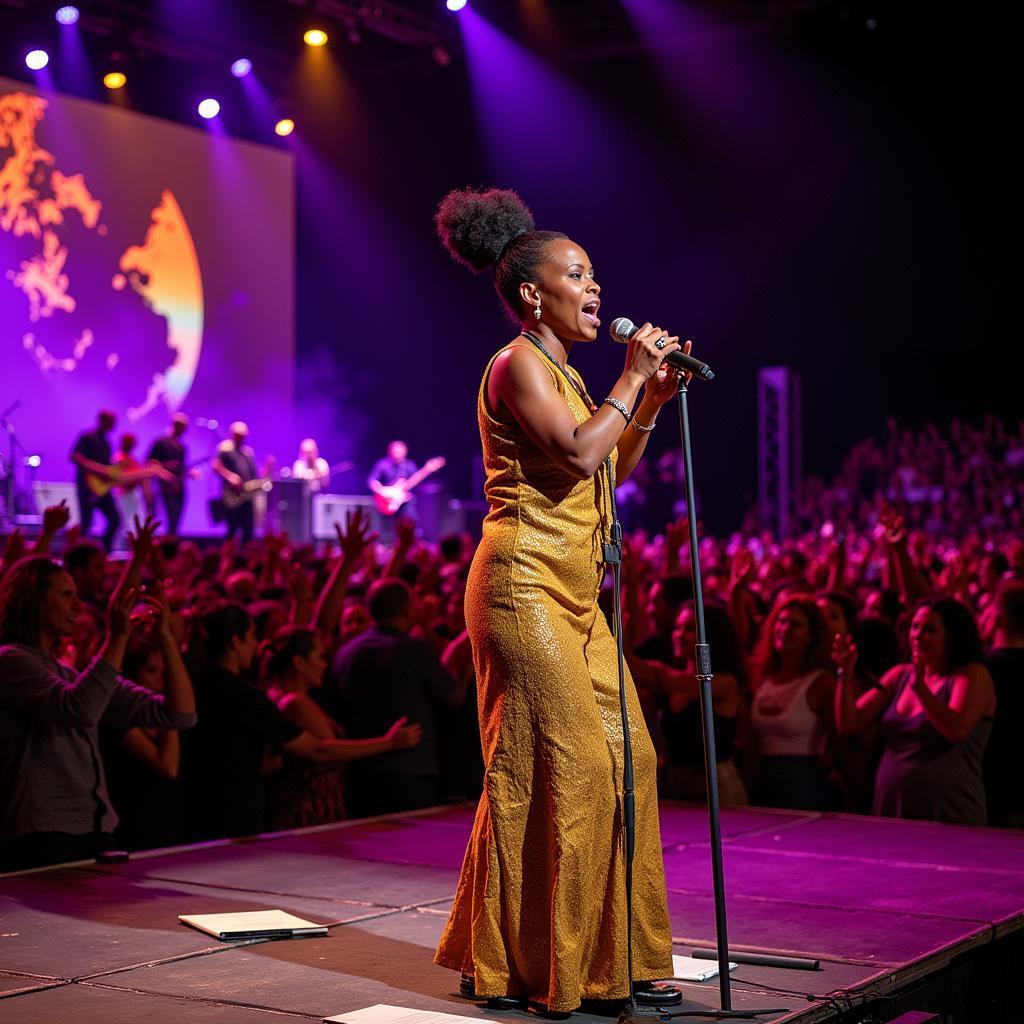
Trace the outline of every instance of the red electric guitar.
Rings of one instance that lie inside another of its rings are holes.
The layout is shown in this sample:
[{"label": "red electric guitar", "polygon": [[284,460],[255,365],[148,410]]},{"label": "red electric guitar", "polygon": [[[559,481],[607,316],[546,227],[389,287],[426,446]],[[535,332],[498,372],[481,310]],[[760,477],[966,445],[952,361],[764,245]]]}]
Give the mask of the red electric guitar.
[{"label": "red electric guitar", "polygon": [[411,500],[411,491],[428,476],[440,469],[447,463],[443,456],[430,459],[407,479],[402,478],[389,486],[383,486],[374,495],[374,500],[378,509],[383,515],[392,516],[396,514],[404,504]]}]

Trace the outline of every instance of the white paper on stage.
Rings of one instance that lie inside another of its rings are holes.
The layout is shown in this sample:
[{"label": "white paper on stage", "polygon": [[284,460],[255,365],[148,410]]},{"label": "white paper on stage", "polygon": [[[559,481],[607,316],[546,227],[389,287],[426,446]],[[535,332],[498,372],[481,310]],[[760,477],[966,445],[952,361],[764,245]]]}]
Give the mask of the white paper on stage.
[{"label": "white paper on stage", "polygon": [[205,932],[222,940],[261,938],[283,938],[308,937],[328,934],[327,926],[308,921],[278,909],[270,909],[261,911],[256,911],[193,915],[179,915],[179,921]]},{"label": "white paper on stage", "polygon": [[[679,980],[699,982],[716,977],[719,973],[718,962],[673,954],[673,980]],[[730,972],[737,967],[737,963],[729,962],[729,968]]]},{"label": "white paper on stage", "polygon": [[325,1022],[341,1022],[341,1024],[497,1024],[485,1019],[383,1004],[377,1004],[372,1006],[325,1018]]}]

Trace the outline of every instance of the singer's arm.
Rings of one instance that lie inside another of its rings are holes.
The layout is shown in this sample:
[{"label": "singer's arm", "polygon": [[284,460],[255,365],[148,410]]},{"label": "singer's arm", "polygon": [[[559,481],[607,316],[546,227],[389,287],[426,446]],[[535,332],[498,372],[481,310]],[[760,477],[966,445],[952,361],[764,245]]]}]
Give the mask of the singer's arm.
[{"label": "singer's arm", "polygon": [[[534,353],[521,346],[509,346],[494,362],[488,383],[488,397],[492,412],[500,418],[507,418],[509,413],[517,420],[531,440],[559,466],[581,479],[593,477],[602,463],[619,441],[626,425],[621,413],[609,405],[601,405],[593,416],[583,424],[579,424],[557,390],[552,387],[550,374]],[[644,383],[644,376],[638,372],[624,371],[609,394],[631,409]]]},{"label": "singer's arm", "polygon": [[[617,445],[618,458],[616,466],[615,481],[617,487],[626,481],[640,460],[646,447],[650,434],[637,430],[630,426],[622,434]],[[634,413],[634,420],[645,426],[653,425],[656,420],[660,406],[646,394]],[[672,393],[674,394],[675,388],[673,383]]]}]

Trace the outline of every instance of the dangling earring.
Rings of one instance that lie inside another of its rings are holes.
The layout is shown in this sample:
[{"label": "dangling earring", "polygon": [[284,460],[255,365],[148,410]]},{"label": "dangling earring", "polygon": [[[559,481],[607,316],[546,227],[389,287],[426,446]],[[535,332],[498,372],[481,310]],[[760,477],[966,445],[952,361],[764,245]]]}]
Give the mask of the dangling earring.
[{"label": "dangling earring", "polygon": [[541,310],[541,304],[539,300],[535,306],[533,314],[538,321],[540,320],[542,315]]}]

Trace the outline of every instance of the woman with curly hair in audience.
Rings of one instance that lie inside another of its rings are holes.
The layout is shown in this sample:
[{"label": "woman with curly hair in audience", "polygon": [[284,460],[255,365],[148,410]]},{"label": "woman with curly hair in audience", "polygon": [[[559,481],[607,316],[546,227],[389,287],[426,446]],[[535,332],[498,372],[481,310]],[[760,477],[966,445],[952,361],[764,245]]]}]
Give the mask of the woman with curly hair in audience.
[{"label": "woman with curly hair in audience", "polygon": [[832,804],[824,757],[830,736],[834,733],[832,710],[835,681],[830,668],[827,624],[813,597],[791,593],[777,602],[765,622],[755,656],[755,685],[750,720],[757,755],[751,798],[757,805],[825,811]]},{"label": "woman with curly hair in audience", "polygon": [[982,663],[982,650],[975,618],[963,604],[951,598],[927,598],[915,608],[910,628],[911,662],[898,664],[883,676],[880,686],[858,696],[851,682],[858,650],[851,636],[837,637],[832,647],[839,682],[835,693],[835,716],[840,733],[854,733],[879,720],[884,749],[876,776],[872,814],[980,825],[986,823],[986,801],[983,777],[983,758],[996,708],[995,690],[989,673]]}]

